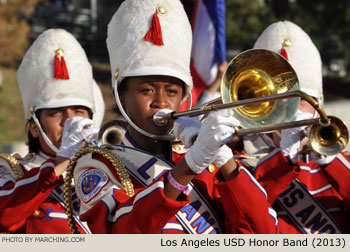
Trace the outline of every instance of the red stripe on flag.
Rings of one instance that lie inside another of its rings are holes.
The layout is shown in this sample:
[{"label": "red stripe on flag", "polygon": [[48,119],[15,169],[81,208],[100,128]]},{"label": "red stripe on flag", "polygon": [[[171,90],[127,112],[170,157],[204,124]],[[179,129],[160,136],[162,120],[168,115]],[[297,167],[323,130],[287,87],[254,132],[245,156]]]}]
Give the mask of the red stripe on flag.
[{"label": "red stripe on flag", "polygon": [[[196,70],[195,66],[194,68],[194,63],[192,59],[191,58],[190,68],[193,81],[193,88],[191,93],[192,95],[192,107],[196,106],[198,100],[200,96],[204,90],[207,86],[200,76]],[[188,109],[188,99],[181,104],[180,110],[183,111]]]}]

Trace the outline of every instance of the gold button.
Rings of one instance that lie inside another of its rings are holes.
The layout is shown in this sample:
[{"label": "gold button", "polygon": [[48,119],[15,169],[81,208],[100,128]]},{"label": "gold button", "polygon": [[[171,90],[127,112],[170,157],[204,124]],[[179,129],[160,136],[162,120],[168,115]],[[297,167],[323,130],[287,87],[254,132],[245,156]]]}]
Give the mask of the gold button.
[{"label": "gold button", "polygon": [[168,11],[166,7],[163,5],[159,5],[157,8],[157,13],[160,15],[166,15]]},{"label": "gold button", "polygon": [[58,48],[55,50],[55,54],[58,56],[62,56],[64,54],[64,50],[62,48]]},{"label": "gold button", "polygon": [[34,107],[33,106],[29,106],[28,110],[31,117],[34,113]]},{"label": "gold button", "polygon": [[118,79],[119,73],[119,68],[118,68],[115,70],[114,77],[115,80]]},{"label": "gold button", "polygon": [[178,145],[174,145],[173,147],[175,151],[178,151],[182,148]]},{"label": "gold button", "polygon": [[208,168],[209,172],[213,173],[214,171],[215,173],[215,165],[214,164],[210,164]]},{"label": "gold button", "polygon": [[284,39],[282,42],[283,47],[290,47],[292,44],[291,40],[289,39]]},{"label": "gold button", "polygon": [[34,156],[35,155],[31,153],[29,154],[28,154],[26,158],[27,160],[31,160]]},{"label": "gold button", "polygon": [[34,217],[39,217],[40,213],[40,211],[39,210],[35,210],[35,212],[33,214]]}]

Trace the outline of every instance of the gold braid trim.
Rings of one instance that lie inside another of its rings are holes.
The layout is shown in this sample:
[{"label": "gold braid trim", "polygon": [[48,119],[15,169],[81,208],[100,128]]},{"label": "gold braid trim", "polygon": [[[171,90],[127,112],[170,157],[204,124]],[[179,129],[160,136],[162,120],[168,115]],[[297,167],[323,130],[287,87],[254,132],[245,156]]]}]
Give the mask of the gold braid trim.
[{"label": "gold braid trim", "polygon": [[71,185],[73,176],[73,172],[79,158],[86,154],[91,153],[96,153],[101,155],[110,161],[114,167],[128,196],[132,197],[134,194],[134,188],[128,173],[120,159],[117,155],[110,150],[105,148],[92,147],[88,147],[78,151],[71,160],[68,166],[64,186],[64,199],[66,207],[66,212],[68,219],[68,223],[73,234],[79,234],[74,218],[72,203],[72,192]]},{"label": "gold braid trim", "polygon": [[0,155],[0,159],[2,159],[8,162],[11,168],[15,175],[16,180],[17,179],[21,178],[24,174],[22,169],[17,159],[13,157],[13,156],[9,154],[1,153]]}]

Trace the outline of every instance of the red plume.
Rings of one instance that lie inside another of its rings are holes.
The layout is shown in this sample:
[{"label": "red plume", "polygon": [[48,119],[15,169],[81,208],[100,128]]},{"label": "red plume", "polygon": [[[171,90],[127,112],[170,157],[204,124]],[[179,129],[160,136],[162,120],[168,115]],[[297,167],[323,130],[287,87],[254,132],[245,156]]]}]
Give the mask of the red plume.
[{"label": "red plume", "polygon": [[[59,49],[56,50],[56,53],[54,61],[54,78],[59,79],[67,80],[69,77],[68,71],[64,57],[62,56],[63,52],[63,50],[59,48]],[[61,61],[60,62],[59,56],[61,57]]]},{"label": "red plume", "polygon": [[161,46],[164,45],[162,36],[162,32],[158,16],[156,11],[153,15],[152,19],[151,26],[147,33],[144,37],[143,39],[146,41],[150,41],[151,42],[155,45]]},{"label": "red plume", "polygon": [[284,47],[282,47],[280,54],[287,60],[288,60],[288,55]]}]

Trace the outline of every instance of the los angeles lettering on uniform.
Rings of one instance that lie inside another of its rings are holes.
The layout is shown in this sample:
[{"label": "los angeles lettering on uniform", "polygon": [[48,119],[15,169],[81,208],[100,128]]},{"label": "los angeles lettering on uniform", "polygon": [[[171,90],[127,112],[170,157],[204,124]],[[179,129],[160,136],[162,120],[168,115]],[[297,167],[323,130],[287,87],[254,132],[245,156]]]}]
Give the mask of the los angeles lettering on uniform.
[{"label": "los angeles lettering on uniform", "polygon": [[295,179],[285,191],[279,195],[280,196],[276,199],[279,205],[286,211],[288,215],[303,233],[309,234],[326,233],[337,234],[341,234],[342,232],[338,225],[334,220],[327,212],[321,204],[312,196],[308,190],[302,183]]},{"label": "los angeles lettering on uniform", "polygon": [[[190,234],[199,234],[222,233],[218,219],[210,205],[193,184],[191,182],[189,186],[191,190],[190,197],[190,202],[179,211],[176,216],[179,221]],[[173,169],[173,165],[157,157],[129,147],[124,146],[122,147],[118,147],[118,150],[113,150],[119,157],[130,174],[139,181],[146,187],[168,170]]]}]

